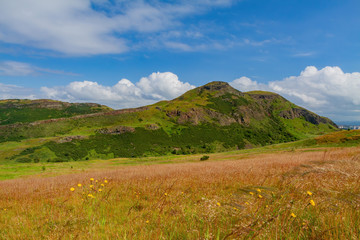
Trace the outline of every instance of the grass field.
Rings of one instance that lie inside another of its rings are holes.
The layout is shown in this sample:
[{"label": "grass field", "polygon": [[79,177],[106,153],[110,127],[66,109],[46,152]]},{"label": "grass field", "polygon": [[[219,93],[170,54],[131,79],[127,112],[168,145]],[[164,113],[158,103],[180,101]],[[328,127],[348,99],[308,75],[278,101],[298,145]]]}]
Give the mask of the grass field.
[{"label": "grass field", "polygon": [[[360,239],[360,146],[342,148],[337,147],[279,150],[274,149],[250,150],[214,154],[210,154],[210,159],[206,161],[199,160],[202,155],[163,157],[137,159],[135,163],[128,159],[119,159],[100,161],[76,162],[43,165],[29,164],[21,165],[36,168],[31,175],[21,174],[11,177],[16,179],[0,181],[0,239]],[[18,163],[11,172],[20,167]]]}]

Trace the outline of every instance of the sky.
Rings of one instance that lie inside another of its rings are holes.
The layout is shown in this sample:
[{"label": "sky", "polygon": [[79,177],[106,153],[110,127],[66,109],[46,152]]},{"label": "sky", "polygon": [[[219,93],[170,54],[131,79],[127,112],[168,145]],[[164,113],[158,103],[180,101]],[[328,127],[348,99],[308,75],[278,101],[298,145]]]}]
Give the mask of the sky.
[{"label": "sky", "polygon": [[44,98],[72,102],[94,102],[107,105],[116,109],[144,106],[162,100],[170,100],[191,89],[213,81],[225,81],[240,91],[263,90],[275,92],[298,105],[335,121],[360,121],[360,1],[353,0],[181,0],[12,0],[0,0],[0,99],[19,98],[35,99]]}]

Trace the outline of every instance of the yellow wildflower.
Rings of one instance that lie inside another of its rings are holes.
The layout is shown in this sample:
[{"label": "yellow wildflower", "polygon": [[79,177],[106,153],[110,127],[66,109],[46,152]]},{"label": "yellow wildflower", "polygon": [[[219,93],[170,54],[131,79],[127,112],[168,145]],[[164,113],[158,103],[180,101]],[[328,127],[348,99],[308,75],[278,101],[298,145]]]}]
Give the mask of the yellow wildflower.
[{"label": "yellow wildflower", "polygon": [[263,198],[263,196],[259,194],[258,196],[259,198]]},{"label": "yellow wildflower", "polygon": [[219,202],[216,203],[218,204],[216,205],[221,206],[221,203]]},{"label": "yellow wildflower", "polygon": [[309,191],[307,191],[307,195],[312,196],[313,193]]},{"label": "yellow wildflower", "polygon": [[249,192],[249,194],[254,195],[254,193],[253,192]]},{"label": "yellow wildflower", "polygon": [[95,185],[90,185],[90,188],[93,188],[94,186]]},{"label": "yellow wildflower", "polygon": [[165,193],[163,194],[166,196],[169,194]]},{"label": "yellow wildflower", "polygon": [[297,216],[293,213],[291,213],[291,217],[295,218]]},{"label": "yellow wildflower", "polygon": [[146,220],[146,223],[149,223],[149,220]]},{"label": "yellow wildflower", "polygon": [[103,190],[101,189],[97,190],[100,192]]},{"label": "yellow wildflower", "polygon": [[261,191],[261,189],[257,188],[256,191],[260,193]]},{"label": "yellow wildflower", "polygon": [[95,180],[96,184],[98,181],[99,180]]},{"label": "yellow wildflower", "polygon": [[90,181],[94,181],[94,178],[90,178]]},{"label": "yellow wildflower", "polygon": [[106,185],[102,184],[100,185],[103,187]]},{"label": "yellow wildflower", "polygon": [[80,187],[83,185],[79,183],[77,186]]},{"label": "yellow wildflower", "polygon": [[244,203],[247,205],[249,205],[249,203],[247,202]]},{"label": "yellow wildflower", "polygon": [[75,189],[76,188],[72,187],[71,186],[70,191],[74,192],[72,191],[75,191]]},{"label": "yellow wildflower", "polygon": [[104,183],[108,183],[108,180],[104,180]]},{"label": "yellow wildflower", "polygon": [[315,202],[312,200],[311,199],[309,203],[313,206],[315,206]]},{"label": "yellow wildflower", "polygon": [[88,197],[94,198],[96,197],[91,194],[88,194]]}]

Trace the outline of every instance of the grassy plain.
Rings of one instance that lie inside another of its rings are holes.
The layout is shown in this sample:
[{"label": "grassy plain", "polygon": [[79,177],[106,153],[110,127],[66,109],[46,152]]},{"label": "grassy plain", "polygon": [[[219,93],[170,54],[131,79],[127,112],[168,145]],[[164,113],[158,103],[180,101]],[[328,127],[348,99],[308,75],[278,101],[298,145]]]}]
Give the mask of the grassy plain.
[{"label": "grassy plain", "polygon": [[[213,154],[209,154],[210,159],[206,161],[199,160],[202,155],[172,156],[151,158],[119,159],[96,161],[56,163],[34,163],[14,164],[11,172],[22,167],[32,169],[33,176],[20,174],[11,177],[16,179],[0,181],[0,239],[360,239],[360,146],[344,147],[295,148],[297,143],[263,148]],[[2,169],[11,163],[3,163]]]}]

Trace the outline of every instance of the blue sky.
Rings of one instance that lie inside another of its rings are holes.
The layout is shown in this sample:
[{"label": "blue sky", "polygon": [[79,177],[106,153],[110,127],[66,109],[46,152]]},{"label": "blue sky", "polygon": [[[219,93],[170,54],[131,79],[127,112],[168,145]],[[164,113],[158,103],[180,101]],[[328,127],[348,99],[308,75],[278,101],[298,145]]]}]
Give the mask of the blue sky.
[{"label": "blue sky", "polygon": [[115,108],[136,107],[162,100],[174,98],[188,90],[211,81],[225,81],[241,91],[260,89],[276,92],[299,105],[337,121],[347,120],[360,121],[360,27],[360,0],[319,0],[315,1],[303,0],[185,0],[181,1],[95,0],[14,0],[10,1],[0,0],[0,99],[13,98],[47,98],[75,102],[98,102]]}]

